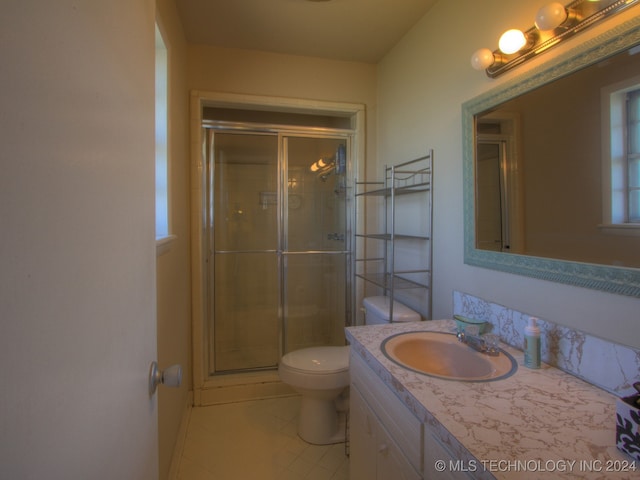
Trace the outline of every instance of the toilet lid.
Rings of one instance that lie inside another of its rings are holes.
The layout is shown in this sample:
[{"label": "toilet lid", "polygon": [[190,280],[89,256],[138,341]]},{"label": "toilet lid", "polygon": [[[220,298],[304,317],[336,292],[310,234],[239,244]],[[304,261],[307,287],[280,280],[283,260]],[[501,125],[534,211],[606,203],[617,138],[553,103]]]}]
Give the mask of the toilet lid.
[{"label": "toilet lid", "polygon": [[334,346],[326,346],[324,347],[316,347],[306,348],[290,352],[282,357],[282,363],[287,365],[288,367],[312,373],[335,373],[349,369],[349,346],[344,346],[340,347]]},{"label": "toilet lid", "polygon": [[[388,296],[376,296],[374,297],[368,297],[364,298],[363,303],[364,307],[370,309],[379,317],[388,322],[389,318],[390,300]],[[399,302],[394,300],[393,305],[393,322],[416,322],[422,320],[418,313]]]}]

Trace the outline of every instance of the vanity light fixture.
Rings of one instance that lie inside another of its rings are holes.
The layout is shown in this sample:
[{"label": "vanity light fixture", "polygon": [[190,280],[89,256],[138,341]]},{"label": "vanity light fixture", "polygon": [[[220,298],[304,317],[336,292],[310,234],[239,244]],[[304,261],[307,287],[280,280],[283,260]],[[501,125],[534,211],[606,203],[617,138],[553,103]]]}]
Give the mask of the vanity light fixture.
[{"label": "vanity light fixture", "polygon": [[554,2],[540,8],[536,14],[535,25],[539,30],[546,31],[550,31],[555,29],[564,23],[568,18],[568,11],[560,2]]},{"label": "vanity light fixture", "polygon": [[527,44],[527,38],[523,32],[517,29],[510,29],[503,33],[499,40],[499,50],[503,53],[508,54],[512,54],[517,52],[523,49]]},{"label": "vanity light fixture", "polygon": [[615,14],[640,2],[640,0],[574,0],[565,6],[557,2],[550,3],[540,8],[535,17],[535,25],[524,32],[516,29],[507,30],[499,39],[499,49],[492,51],[487,48],[482,48],[473,53],[471,60],[472,67],[477,70],[485,70],[489,77],[494,78],[553,47],[562,41],[610,16]]}]

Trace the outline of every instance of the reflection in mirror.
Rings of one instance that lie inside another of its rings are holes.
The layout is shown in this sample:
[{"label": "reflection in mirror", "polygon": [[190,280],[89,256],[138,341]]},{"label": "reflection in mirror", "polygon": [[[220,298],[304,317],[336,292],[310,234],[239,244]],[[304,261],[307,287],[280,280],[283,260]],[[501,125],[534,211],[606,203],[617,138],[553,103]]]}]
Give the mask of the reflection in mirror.
[{"label": "reflection in mirror", "polygon": [[640,20],[635,19],[625,25],[617,37],[611,33],[582,48],[578,53],[532,75],[466,103],[463,107],[465,135],[465,262],[472,264],[632,295],[640,296],[640,157],[640,46]]},{"label": "reflection in mirror", "polygon": [[498,108],[495,112],[484,112],[476,117],[476,153],[475,157],[476,215],[476,247],[480,249],[516,253],[525,253],[523,231],[525,218],[521,195],[524,190],[522,183],[521,162],[522,155],[519,128],[519,117],[517,113]]},{"label": "reflection in mirror", "polygon": [[[640,86],[640,48],[634,47],[551,83],[530,91],[476,116],[476,248],[616,266],[640,267],[640,223],[632,223],[625,215],[618,224],[612,224],[612,213],[602,209],[604,205],[614,205],[611,197],[626,188],[638,190],[638,152],[626,151],[624,139],[636,138],[640,123],[624,111],[638,110]],[[621,169],[616,180],[620,185],[606,185],[601,174],[606,169],[617,169],[616,162],[630,164]],[[624,194],[629,212],[637,211],[640,198],[638,194]],[[522,241],[511,243],[510,231],[518,222],[522,222]],[[623,146],[612,164],[611,146]],[[621,118],[612,124],[611,111],[621,111]],[[626,152],[629,159],[620,159]]]}]

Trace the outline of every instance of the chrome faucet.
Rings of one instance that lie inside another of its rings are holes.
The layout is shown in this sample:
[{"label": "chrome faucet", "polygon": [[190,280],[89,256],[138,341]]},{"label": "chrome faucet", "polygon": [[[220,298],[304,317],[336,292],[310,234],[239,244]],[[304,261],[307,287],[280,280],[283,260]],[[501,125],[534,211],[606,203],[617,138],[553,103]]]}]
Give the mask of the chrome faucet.
[{"label": "chrome faucet", "polygon": [[497,336],[493,334],[489,334],[482,336],[467,334],[463,331],[459,331],[456,335],[459,341],[467,345],[478,352],[491,356],[499,356],[498,340]]}]

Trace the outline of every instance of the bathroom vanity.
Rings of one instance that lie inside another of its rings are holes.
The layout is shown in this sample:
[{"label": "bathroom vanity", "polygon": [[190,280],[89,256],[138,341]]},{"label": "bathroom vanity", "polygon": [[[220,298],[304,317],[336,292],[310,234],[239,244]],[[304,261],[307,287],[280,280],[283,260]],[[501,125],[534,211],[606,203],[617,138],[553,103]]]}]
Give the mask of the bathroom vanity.
[{"label": "bathroom vanity", "polygon": [[351,379],[350,441],[351,480],[446,478],[454,479],[573,478],[640,478],[640,465],[615,447],[615,396],[560,370],[543,364],[542,369],[530,370],[523,366],[522,352],[504,345],[500,346],[515,358],[519,366],[516,372],[507,378],[485,382],[454,381],[421,374],[398,365],[384,355],[380,347],[385,339],[402,332],[419,331],[455,332],[455,324],[451,319],[416,323],[350,327],[345,332],[351,345],[350,369]]}]

